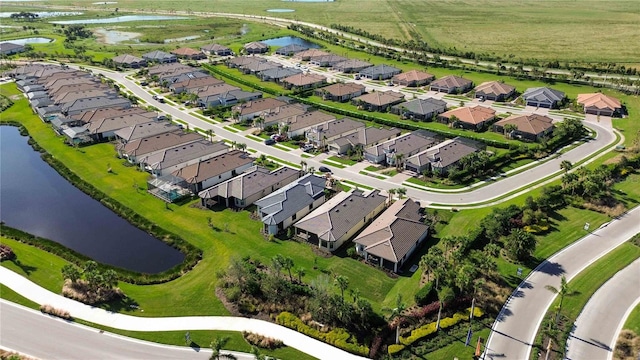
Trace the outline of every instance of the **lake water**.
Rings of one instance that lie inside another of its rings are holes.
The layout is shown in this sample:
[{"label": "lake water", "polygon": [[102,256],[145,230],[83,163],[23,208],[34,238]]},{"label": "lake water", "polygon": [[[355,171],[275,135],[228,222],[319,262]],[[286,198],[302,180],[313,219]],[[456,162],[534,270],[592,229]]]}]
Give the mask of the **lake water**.
[{"label": "lake water", "polygon": [[140,33],[119,31],[117,30],[97,29],[93,31],[98,37],[99,41],[103,42],[107,44],[117,44],[123,42],[130,41],[139,42],[136,38],[140,36]]},{"label": "lake water", "polygon": [[309,48],[320,48],[319,45],[301,38],[293,36],[287,36],[265,40],[260,41],[270,46],[277,46],[281,47],[293,44],[303,45]]},{"label": "lake water", "polygon": [[40,157],[27,143],[28,138],[20,135],[17,128],[9,126],[0,126],[0,215],[0,219],[7,225],[57,242],[100,262],[139,272],[154,273],[166,270],[182,262],[185,257],[182,253],[130,224],[104,206],[69,183],[44,161]]},{"label": "lake water", "polygon": [[295,12],[295,10],[293,9],[268,9],[267,12],[282,13]]},{"label": "lake water", "polygon": [[[37,14],[39,18],[59,17],[62,16],[72,16],[81,15],[84,13],[80,12],[33,12],[31,13]],[[14,12],[0,12],[0,18],[10,18],[11,14],[18,13],[20,12],[18,11]]]},{"label": "lake water", "polygon": [[2,41],[5,42],[9,42],[15,44],[21,45],[30,44],[34,44],[49,43],[53,41],[53,39],[41,37],[34,37],[30,38],[27,38],[10,40]]},{"label": "lake water", "polygon": [[63,24],[67,25],[72,24],[96,24],[115,23],[137,21],[150,21],[173,20],[178,20],[189,19],[186,17],[174,16],[152,15],[127,15],[123,16],[108,18],[84,19],[73,20],[59,21],[54,21],[50,23]]}]

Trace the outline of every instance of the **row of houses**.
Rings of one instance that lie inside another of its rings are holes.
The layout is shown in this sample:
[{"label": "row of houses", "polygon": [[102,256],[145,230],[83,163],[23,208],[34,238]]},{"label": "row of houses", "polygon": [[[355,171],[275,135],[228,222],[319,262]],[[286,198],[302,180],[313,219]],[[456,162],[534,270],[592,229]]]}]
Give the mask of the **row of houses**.
[{"label": "row of houses", "polygon": [[124,54],[116,56],[112,59],[116,65],[126,68],[140,68],[156,63],[162,64],[167,63],[174,63],[181,59],[186,60],[200,60],[205,59],[209,56],[230,56],[234,54],[228,47],[214,43],[203,46],[198,50],[187,47],[178,48],[167,52],[160,50],[154,50],[141,55],[140,57],[129,54]]}]

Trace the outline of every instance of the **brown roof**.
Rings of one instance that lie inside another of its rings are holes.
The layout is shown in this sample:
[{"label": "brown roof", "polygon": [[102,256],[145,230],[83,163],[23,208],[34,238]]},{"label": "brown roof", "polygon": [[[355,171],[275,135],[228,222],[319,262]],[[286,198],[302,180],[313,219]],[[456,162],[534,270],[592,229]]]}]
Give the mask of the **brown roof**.
[{"label": "brown roof", "polygon": [[110,95],[115,95],[115,90],[108,88],[99,88],[81,91],[76,91],[61,93],[56,96],[52,100],[57,104],[61,104],[70,103],[79,99],[101,96]]},{"label": "brown roof", "polygon": [[51,80],[44,85],[49,91],[55,91],[61,87],[69,85],[82,84],[91,84],[95,85],[99,84],[99,81],[96,81],[93,77],[83,77],[68,78]]},{"label": "brown roof", "polygon": [[269,123],[274,121],[278,121],[292,116],[301,115],[307,112],[307,107],[303,105],[295,103],[297,104],[288,104],[274,108],[269,109],[269,112],[264,114],[263,116],[265,123]]},{"label": "brown roof", "polygon": [[268,45],[264,44],[266,43],[258,42],[251,42],[244,45],[245,50],[246,49],[263,49],[268,48]]},{"label": "brown roof", "polygon": [[434,79],[435,77],[434,75],[424,72],[416,70],[412,70],[407,72],[396,75],[391,79],[394,81],[412,82],[415,81],[419,82],[422,81],[429,81]]},{"label": "brown roof", "polygon": [[76,83],[67,85],[63,85],[52,90],[48,91],[50,97],[54,98],[58,95],[64,94],[72,92],[83,91],[88,91],[98,89],[107,89],[110,87],[105,84],[93,82],[87,83]]},{"label": "brown roof", "polygon": [[128,114],[124,115],[96,120],[92,120],[88,125],[88,129],[89,133],[94,134],[104,133],[106,132],[118,130],[127,127],[134,126],[138,124],[146,123],[150,121],[150,119],[141,114]]},{"label": "brown roof", "polygon": [[286,104],[285,102],[274,98],[263,98],[238,105],[234,107],[234,111],[240,111],[240,115],[249,114],[265,111],[277,108]]},{"label": "brown roof", "polygon": [[477,125],[482,123],[495,117],[495,110],[486,107],[480,106],[476,106],[474,107],[463,107],[450,110],[441,114],[441,117],[449,119],[454,115],[460,121],[465,123]]},{"label": "brown roof", "polygon": [[199,134],[195,132],[185,132],[181,131],[174,131],[147,137],[134,140],[128,143],[121,149],[122,153],[127,153],[125,154],[136,156],[188,143],[202,139],[203,137]]},{"label": "brown roof", "polygon": [[330,53],[321,50],[315,49],[310,49],[300,52],[296,53],[293,57],[293,58],[298,59],[309,58],[317,56],[329,55]]},{"label": "brown roof", "polygon": [[117,56],[112,59],[115,63],[128,64],[144,62],[146,62],[146,60],[135,56],[130,54],[124,54]]},{"label": "brown roof", "polygon": [[203,54],[202,53],[201,51],[186,47],[182,47],[184,48],[179,48],[171,51],[172,54],[179,56],[191,56]]},{"label": "brown roof", "polygon": [[201,47],[201,50],[209,51],[214,52],[231,50],[228,47],[213,43],[215,44],[212,44],[204,46]]},{"label": "brown roof", "polygon": [[621,108],[621,102],[616,98],[611,97],[600,93],[591,93],[587,94],[579,94],[577,98],[577,103],[582,105],[586,108],[587,107],[594,107],[598,109],[609,109],[615,111]]},{"label": "brown roof", "polygon": [[210,76],[200,78],[190,79],[175,83],[169,86],[172,88],[183,88],[190,89],[200,87],[210,86],[217,85],[224,83],[224,81]]},{"label": "brown roof", "polygon": [[327,79],[324,76],[315,74],[307,74],[301,73],[299,74],[293,75],[283,79],[282,82],[290,84],[294,86],[301,86],[310,85],[323,82]]},{"label": "brown roof", "polygon": [[497,126],[503,127],[508,124],[512,124],[517,126],[517,130],[523,133],[528,133],[534,135],[539,134],[547,130],[553,126],[552,119],[548,117],[543,115],[533,114],[527,115],[513,115],[497,122],[494,124]]},{"label": "brown roof", "polygon": [[456,87],[465,87],[470,85],[473,81],[458,76],[450,75],[431,82],[431,86],[451,88]]},{"label": "brown roof", "polygon": [[495,81],[491,81],[489,82],[485,82],[477,86],[474,90],[477,92],[481,92],[485,94],[492,94],[496,96],[501,95],[507,95],[511,93],[515,90],[515,87],[501,82]]},{"label": "brown roof", "polygon": [[359,96],[353,99],[360,100],[366,103],[372,104],[378,106],[382,106],[394,104],[404,99],[404,95],[398,92],[391,91],[381,92],[383,91],[378,91]]},{"label": "brown roof", "polygon": [[219,83],[219,84],[207,86],[198,89],[197,95],[202,98],[209,96],[222,94],[229,91],[235,90],[239,90],[241,88],[225,83]]},{"label": "brown roof", "polygon": [[188,68],[193,70],[194,69],[190,67],[177,62],[175,63],[171,63],[161,64],[155,65],[149,68],[148,71],[149,76],[170,72],[180,69]]},{"label": "brown roof", "polygon": [[363,91],[365,90],[365,86],[360,84],[352,83],[336,83],[322,88],[321,90],[326,91],[333,96],[342,96]]},{"label": "brown roof", "polygon": [[173,172],[172,175],[183,178],[188,183],[195,184],[236,169],[244,165],[251,164],[254,160],[249,157],[247,153],[238,150],[234,150],[224,154],[216,156],[210,159],[193,164],[180,169]]},{"label": "brown roof", "polygon": [[93,110],[86,111],[82,113],[77,115],[73,115],[72,118],[83,121],[85,123],[102,119],[107,118],[129,114],[139,114],[148,112],[144,108],[134,107],[125,109],[118,107],[112,108],[104,108]]},{"label": "brown roof", "polygon": [[428,230],[428,226],[420,222],[421,216],[419,212],[420,207],[419,204],[409,198],[396,201],[369,226],[362,231],[353,241],[365,246],[365,251],[372,255],[380,257],[393,262],[398,262],[409,252],[419,238],[423,236]]},{"label": "brown roof", "polygon": [[336,119],[335,116],[318,111],[313,111],[301,115],[297,115],[287,119],[286,120],[289,127],[289,131],[294,131],[302,129],[316,125]]}]

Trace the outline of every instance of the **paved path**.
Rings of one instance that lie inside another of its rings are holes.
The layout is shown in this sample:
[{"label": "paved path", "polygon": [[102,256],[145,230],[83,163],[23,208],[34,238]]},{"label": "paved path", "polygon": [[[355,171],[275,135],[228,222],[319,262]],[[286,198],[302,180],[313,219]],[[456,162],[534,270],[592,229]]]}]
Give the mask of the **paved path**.
[{"label": "paved path", "polygon": [[101,325],[123,330],[138,331],[179,331],[208,330],[247,331],[282,340],[284,344],[297,349],[319,359],[364,359],[280,325],[261,320],[240,317],[222,316],[161,317],[156,318],[148,317],[139,317],[110,312],[69,299],[45,289],[16,273],[4,267],[0,267],[0,283],[12,289],[19,294],[39,304],[47,304],[59,309],[67,310],[73,317]]},{"label": "paved path", "polygon": [[[596,138],[538,166],[533,167],[522,172],[489,184],[481,188],[463,193],[451,193],[431,192],[407,187],[407,196],[420,201],[423,206],[435,203],[444,206],[450,206],[484,203],[478,207],[495,205],[510,198],[495,200],[505,194],[519,189],[522,190],[511,196],[517,196],[558,178],[562,175],[560,168],[560,163],[565,160],[575,163],[594,154],[615,141],[616,137],[612,129],[597,123],[585,122],[585,125],[594,130],[597,134]],[[217,135],[213,140],[222,138],[241,143],[247,143],[249,148],[255,149],[260,153],[267,154],[294,164],[299,164],[302,159],[297,151],[283,151],[263,143],[251,140],[240,133],[234,133],[223,128],[229,124],[212,124],[166,103],[160,103],[152,99],[152,95],[133,81],[126,78],[126,74],[94,68],[90,68],[94,73],[98,73],[112,79],[132,92],[147,103],[156,107],[176,119],[187,121],[192,129],[196,127],[205,130],[212,129]],[[361,174],[357,170],[350,167],[342,169],[331,167],[336,179],[348,179],[357,183],[377,189],[386,190],[402,185],[390,179],[381,179]],[[304,158],[309,167],[319,168],[324,165],[314,158]],[[544,183],[533,185],[533,183],[552,174],[558,175]]]},{"label": "paved path", "polygon": [[485,359],[528,359],[536,333],[544,316],[554,299],[556,295],[545,289],[546,285],[558,287],[560,283],[560,277],[564,274],[569,281],[585,268],[636,234],[640,232],[640,207],[636,207],[618,219],[612,221],[606,226],[598,229],[549,258],[537,267],[514,291],[503,307],[494,324],[485,351]]},{"label": "paved path", "polygon": [[[158,344],[100,331],[96,329],[46,315],[34,310],[0,299],[0,347],[36,358],[47,359],[81,360],[92,359],[125,359],[129,360],[144,359],[169,359],[200,360],[209,359],[212,351],[206,347],[210,344],[198,344],[204,348],[196,347],[183,347]],[[223,351],[224,354],[230,353],[240,360],[251,360],[255,359],[254,355],[239,352]]]},{"label": "paved path", "polygon": [[596,291],[581,312],[576,321],[568,342],[566,358],[575,360],[586,359],[611,359],[619,333],[629,313],[640,301],[640,258],[620,271]]}]

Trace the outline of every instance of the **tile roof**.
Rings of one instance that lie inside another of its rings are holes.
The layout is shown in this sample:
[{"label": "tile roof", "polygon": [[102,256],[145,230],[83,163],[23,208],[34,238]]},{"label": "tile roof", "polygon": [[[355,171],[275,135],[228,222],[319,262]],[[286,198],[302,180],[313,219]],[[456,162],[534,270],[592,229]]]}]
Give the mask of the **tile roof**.
[{"label": "tile roof", "polygon": [[160,59],[175,58],[175,55],[170,54],[163,51],[158,50],[154,50],[154,51],[149,52],[142,55],[143,58],[148,59],[156,60]]},{"label": "tile roof", "polygon": [[114,117],[97,119],[93,120],[87,124],[88,130],[91,134],[98,134],[107,132],[111,131],[115,131],[126,127],[135,126],[135,125],[149,122],[149,118],[144,116],[141,114],[128,114]]},{"label": "tile roof", "polygon": [[356,59],[347,59],[347,60],[337,63],[332,66],[333,70],[342,71],[346,70],[359,69],[364,69],[372,66],[372,64],[368,62],[362,60]]},{"label": "tile roof", "polygon": [[70,113],[75,112],[80,112],[101,107],[130,106],[131,104],[129,100],[121,97],[103,96],[96,96],[98,97],[85,98],[77,99],[71,103],[67,103],[62,106],[63,111]]},{"label": "tile roof", "polygon": [[130,108],[114,107],[109,108],[103,108],[92,110],[87,111],[77,115],[72,116],[72,118],[80,120],[84,122],[89,122],[129,114],[141,114],[146,113],[148,119],[152,119],[152,118],[157,116],[157,113],[153,112],[149,112],[143,108],[135,107]]},{"label": "tile roof", "polygon": [[234,150],[191,165],[186,166],[173,172],[172,175],[184,179],[187,183],[194,184],[199,183],[212,178],[234,170],[245,165],[253,163],[253,159],[246,153],[238,150]]},{"label": "tile roof", "polygon": [[187,162],[191,160],[203,157],[223,151],[228,150],[229,147],[221,141],[213,143],[207,140],[203,139],[201,140],[178,146],[167,149],[160,153],[151,155],[143,160],[153,169],[164,169]]},{"label": "tile roof", "polygon": [[302,73],[302,70],[290,68],[277,67],[275,68],[267,69],[260,72],[261,77],[266,77],[274,79],[279,79],[288,77],[293,75]]},{"label": "tile roof", "polygon": [[458,76],[453,75],[449,75],[442,78],[435,80],[430,84],[431,86],[447,88],[458,88],[458,87],[462,88],[470,86],[472,83],[472,81]]},{"label": "tile roof", "polygon": [[365,124],[361,122],[348,118],[342,118],[336,120],[330,121],[323,124],[312,127],[308,132],[308,136],[316,141],[321,141],[324,137],[328,138],[332,138],[348,132],[353,132],[353,131],[361,128],[365,129]]},{"label": "tile roof", "polygon": [[150,121],[119,129],[120,130],[115,131],[115,135],[128,142],[134,140],[178,130],[181,128],[172,124],[168,121]]},{"label": "tile roof", "polygon": [[355,243],[363,245],[367,253],[395,263],[399,261],[406,256],[415,244],[417,240],[426,235],[429,227],[421,222],[420,207],[418,203],[408,198],[396,201],[385,211],[370,225],[361,232],[354,240]]},{"label": "tile roof", "polygon": [[178,82],[171,84],[170,87],[175,89],[182,88],[187,89],[187,90],[196,88],[209,86],[220,85],[224,83],[224,81],[210,76],[198,78],[191,78]]},{"label": "tile roof", "polygon": [[201,51],[186,47],[182,47],[182,48],[175,49],[170,52],[173,54],[179,56],[189,56],[202,55]]},{"label": "tile roof", "polygon": [[200,192],[199,197],[204,198],[214,198],[218,196],[225,198],[233,197],[239,199],[245,199],[261,192],[268,194],[272,192],[270,189],[274,187],[279,188],[289,183],[283,183],[288,179],[294,179],[294,175],[299,177],[301,171],[286,167],[282,167],[272,171],[263,167],[255,166],[236,177],[228,180],[222,183]]},{"label": "tile roof", "polygon": [[335,116],[319,111],[312,111],[303,114],[290,117],[285,120],[289,128],[289,132],[307,128],[316,125],[336,119]]},{"label": "tile roof", "polygon": [[492,81],[488,82],[484,82],[474,88],[475,92],[478,93],[488,94],[496,96],[502,95],[506,95],[510,94],[515,91],[515,87],[498,81]]},{"label": "tile roof", "polygon": [[326,77],[317,74],[307,73],[309,74],[302,73],[283,78],[282,82],[290,84],[294,86],[299,86],[312,85],[317,83],[321,83],[326,81]]},{"label": "tile roof", "polygon": [[146,60],[139,57],[129,54],[121,54],[123,55],[115,56],[112,60],[116,63],[129,64],[142,62]]},{"label": "tile roof", "polygon": [[414,82],[428,81],[432,80],[436,77],[429,73],[424,72],[416,70],[412,70],[407,72],[398,74],[393,77],[393,81],[402,82]]},{"label": "tile roof", "polygon": [[287,104],[270,109],[262,115],[262,116],[265,121],[265,123],[269,123],[277,121],[290,117],[303,114],[307,112],[307,106],[301,104],[296,103],[292,104]]},{"label": "tile roof", "polygon": [[234,106],[233,111],[239,111],[241,115],[250,114],[260,112],[268,111],[286,105],[283,101],[272,98],[264,98],[262,99],[254,100],[240,105]]},{"label": "tile roof", "polygon": [[173,72],[177,70],[184,69],[195,70],[191,67],[180,63],[167,63],[163,64],[159,64],[149,67],[148,72],[149,76],[156,75],[164,73],[169,73]]},{"label": "tile roof", "polygon": [[518,131],[529,134],[536,135],[542,133],[552,127],[553,127],[553,123],[552,119],[546,116],[537,114],[530,114],[526,115],[513,115],[497,122],[493,125],[503,127],[508,124],[512,124],[516,126]]},{"label": "tile roof", "polygon": [[260,42],[251,42],[244,45],[244,48],[248,50],[251,49],[259,49],[257,50],[267,49],[269,46],[267,44]]},{"label": "tile roof", "polygon": [[594,107],[598,109],[608,109],[612,111],[620,110],[622,106],[620,101],[616,98],[599,93],[591,93],[587,94],[579,94],[577,98],[577,103],[582,105],[586,108],[589,107]]},{"label": "tile roof", "polygon": [[375,66],[369,67],[360,71],[360,74],[374,79],[380,76],[385,76],[391,74],[396,74],[401,72],[401,70],[395,67],[384,64],[380,64]]},{"label": "tile roof", "polygon": [[278,54],[287,55],[292,53],[296,53],[310,49],[308,47],[298,44],[290,44],[280,48],[275,52]]},{"label": "tile roof", "polygon": [[447,103],[443,100],[432,98],[426,98],[424,99],[416,99],[406,102],[395,105],[392,108],[400,110],[405,110],[411,113],[424,115],[425,114],[430,114],[436,112],[441,112],[445,110]]},{"label": "tile roof", "polygon": [[267,60],[261,57],[249,56],[239,56],[228,60],[227,63],[230,64],[234,65],[237,67],[243,67],[253,63],[260,62],[266,62]]},{"label": "tile roof", "polygon": [[355,101],[360,100],[366,103],[371,104],[377,106],[382,106],[394,104],[402,100],[404,97],[403,93],[395,92],[390,90],[388,91],[378,91],[365,94],[358,97],[354,98]]},{"label": "tile roof", "polygon": [[204,51],[217,52],[230,50],[228,47],[221,45],[213,43],[213,44],[202,46],[200,49]]},{"label": "tile roof", "polygon": [[495,117],[496,111],[490,108],[478,105],[473,107],[462,107],[450,110],[439,115],[442,117],[449,119],[454,116],[460,121],[466,123],[476,125],[480,124]]},{"label": "tile roof", "polygon": [[336,145],[343,146],[349,144],[353,146],[360,145],[366,147],[377,143],[382,140],[388,139],[388,138],[400,135],[401,131],[395,128],[388,129],[380,127],[372,127],[374,126],[361,129],[357,132],[337,139],[333,141]]},{"label": "tile roof", "polygon": [[121,148],[121,152],[131,156],[137,156],[137,157],[156,151],[204,139],[203,136],[195,132],[184,132],[180,130],[178,131],[172,131],[137,139],[129,142]]},{"label": "tile roof", "polygon": [[365,86],[360,84],[354,83],[335,83],[331,85],[321,88],[320,91],[325,91],[334,96],[342,96],[346,95],[365,91]]},{"label": "tile roof", "polygon": [[385,142],[365,149],[366,152],[376,155],[382,154],[386,151],[398,154],[405,154],[410,153],[418,149],[426,149],[438,143],[436,134],[423,130],[416,130]]},{"label": "tile roof", "polygon": [[327,241],[338,241],[361,222],[365,217],[386,202],[387,198],[376,191],[371,192],[365,196],[363,192],[358,190],[353,190],[350,192],[343,192],[339,193],[299,221],[295,225],[295,227],[317,235],[321,239]]},{"label": "tile roof", "polygon": [[[422,154],[418,154],[415,156],[426,156],[433,167],[444,168],[456,163],[464,157],[475,152],[479,151],[479,147],[475,142],[458,137],[453,139],[447,140],[428,149]],[[406,162],[412,162],[410,157]]]},{"label": "tile roof", "polygon": [[329,55],[330,53],[327,52],[322,50],[316,49],[310,49],[295,54],[293,57],[299,59],[305,58],[309,58],[319,56]]}]

